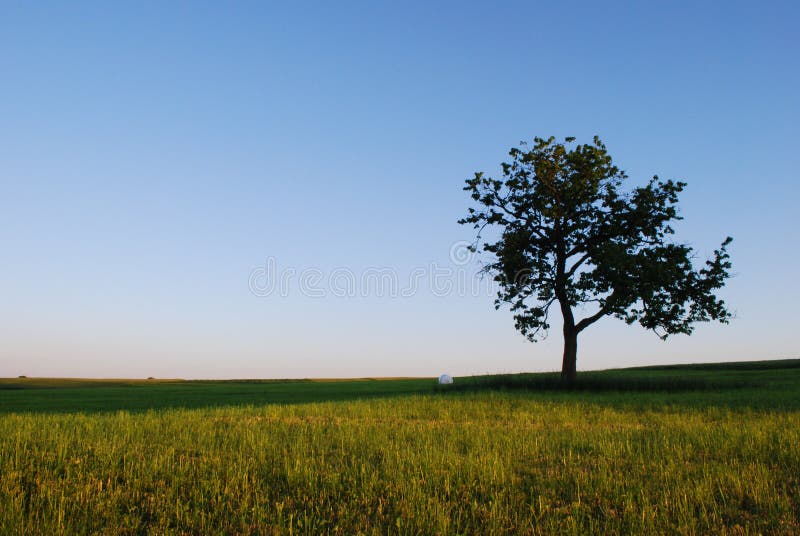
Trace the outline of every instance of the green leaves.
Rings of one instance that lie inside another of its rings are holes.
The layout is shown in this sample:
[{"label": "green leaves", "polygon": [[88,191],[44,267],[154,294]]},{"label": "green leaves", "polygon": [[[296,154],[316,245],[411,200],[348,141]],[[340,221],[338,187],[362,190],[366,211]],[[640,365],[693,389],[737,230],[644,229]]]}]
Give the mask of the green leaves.
[{"label": "green leaves", "polygon": [[[667,243],[667,236],[674,233],[671,222],[681,219],[677,209],[678,197],[687,183],[654,177],[645,185],[626,192],[619,191],[627,175],[615,165],[601,140],[596,136],[590,144],[577,144],[572,136],[559,143],[555,138],[534,138],[532,148],[525,143],[508,151],[512,161],[501,164],[503,180],[493,179],[480,172],[466,182],[465,189],[477,203],[459,223],[472,225],[478,232],[477,242],[494,258],[485,268],[500,286],[495,306],[508,304],[515,313],[516,328],[532,341],[547,334],[549,307],[558,300],[567,330],[578,333],[607,314],[639,324],[665,338],[674,333],[691,333],[695,322],[713,320],[727,322],[730,317],[723,302],[713,294],[728,279],[731,266],[727,249],[729,237],[699,271],[693,265],[694,250],[687,245]],[[595,311],[579,321],[572,317],[573,307],[594,303]],[[482,244],[481,233],[488,225],[500,229],[499,240]]]}]

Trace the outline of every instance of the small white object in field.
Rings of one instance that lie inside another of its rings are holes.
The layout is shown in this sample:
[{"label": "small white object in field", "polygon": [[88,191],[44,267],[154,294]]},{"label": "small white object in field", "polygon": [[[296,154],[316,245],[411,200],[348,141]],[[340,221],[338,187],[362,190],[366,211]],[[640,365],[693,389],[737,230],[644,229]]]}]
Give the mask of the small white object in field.
[{"label": "small white object in field", "polygon": [[446,374],[443,374],[439,377],[438,382],[440,384],[451,384],[453,383],[453,379],[450,375]]}]

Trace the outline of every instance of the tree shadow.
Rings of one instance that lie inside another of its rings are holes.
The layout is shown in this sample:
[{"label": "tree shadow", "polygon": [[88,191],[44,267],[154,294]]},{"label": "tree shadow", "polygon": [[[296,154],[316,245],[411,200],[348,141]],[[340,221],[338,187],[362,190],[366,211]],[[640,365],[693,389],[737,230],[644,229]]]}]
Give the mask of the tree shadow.
[{"label": "tree shadow", "polygon": [[416,395],[451,397],[471,397],[481,393],[501,393],[520,398],[561,403],[588,403],[628,409],[654,410],[676,408],[725,408],[739,410],[800,411],[800,359],[784,361],[647,367],[581,373],[575,383],[565,384],[558,374],[550,373],[476,376],[456,378],[453,385],[437,385],[433,378],[324,380],[102,380],[21,378],[0,380],[0,415],[14,413],[94,413],[123,411],[134,412],[183,408],[187,409],[296,404],[393,398]]},{"label": "tree shadow", "polygon": [[716,408],[761,410],[766,411],[800,411],[800,359],[767,362],[750,362],[644,367],[581,373],[576,381],[567,384],[557,373],[492,375],[463,378],[451,386],[437,386],[435,391],[466,394],[488,391],[524,394],[535,399],[562,402],[571,401],[598,404],[627,409]]}]

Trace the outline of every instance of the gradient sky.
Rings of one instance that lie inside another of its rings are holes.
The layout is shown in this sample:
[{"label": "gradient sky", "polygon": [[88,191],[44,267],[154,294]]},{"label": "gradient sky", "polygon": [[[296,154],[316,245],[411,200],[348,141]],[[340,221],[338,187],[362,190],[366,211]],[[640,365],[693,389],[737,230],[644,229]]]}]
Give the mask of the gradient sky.
[{"label": "gradient sky", "polygon": [[594,2],[449,3],[129,2],[2,2],[0,14],[0,376],[171,377],[327,377],[462,374],[559,369],[561,348],[557,323],[549,340],[534,346],[515,332],[509,311],[494,311],[491,297],[464,292],[436,293],[424,284],[409,296],[306,296],[294,284],[285,295],[255,296],[247,286],[252,273],[272,258],[278,269],[316,269],[325,276],[340,267],[357,275],[371,267],[395,270],[403,283],[415,269],[435,266],[474,272],[479,258],[459,268],[450,261],[451,245],[473,238],[470,229],[455,224],[469,205],[461,183],[478,169],[496,174],[510,147],[534,136],[600,136],[634,185],[654,175],[687,180],[678,235],[705,257],[729,234],[735,275],[722,293],[737,316],[729,326],[701,325],[692,337],[677,336],[665,343],[644,330],[607,318],[580,335],[579,370],[645,364],[798,357],[798,193],[800,126],[800,10],[796,3]]}]

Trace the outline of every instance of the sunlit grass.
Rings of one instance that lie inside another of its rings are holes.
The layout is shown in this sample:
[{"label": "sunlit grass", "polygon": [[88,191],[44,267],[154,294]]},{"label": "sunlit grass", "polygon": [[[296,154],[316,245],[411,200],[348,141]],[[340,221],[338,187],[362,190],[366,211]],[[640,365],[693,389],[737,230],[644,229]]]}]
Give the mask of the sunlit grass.
[{"label": "sunlit grass", "polygon": [[[799,533],[800,521],[800,412],[790,404],[758,405],[759,389],[740,387],[717,391],[635,392],[533,392],[522,388],[434,392],[431,385],[427,394],[317,402],[96,412],[19,412],[0,415],[0,534],[104,533],[129,534],[398,533],[696,534]],[[787,401],[797,394],[797,368],[787,368],[769,376]]]}]

